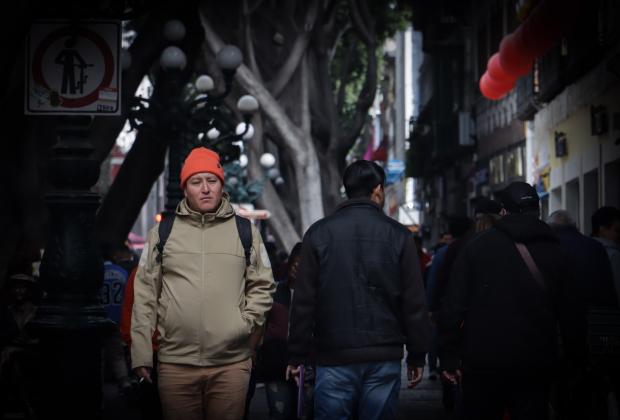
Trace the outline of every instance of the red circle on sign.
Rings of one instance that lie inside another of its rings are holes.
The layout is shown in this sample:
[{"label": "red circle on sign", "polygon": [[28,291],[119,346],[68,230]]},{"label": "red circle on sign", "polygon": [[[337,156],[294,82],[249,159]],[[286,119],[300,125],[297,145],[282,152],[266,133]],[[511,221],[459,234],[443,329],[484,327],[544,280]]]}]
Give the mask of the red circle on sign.
[{"label": "red circle on sign", "polygon": [[51,90],[43,75],[42,68],[43,55],[52,43],[63,37],[70,36],[79,35],[92,41],[99,49],[103,55],[104,63],[104,75],[102,80],[98,87],[92,92],[84,97],[76,98],[66,98],[61,96],[61,106],[69,108],[76,108],[85,106],[95,102],[98,98],[99,91],[106,87],[108,87],[112,79],[114,71],[113,62],[113,56],[111,50],[102,38],[98,34],[83,27],[73,27],[65,26],[54,31],[47,36],[36,49],[33,56],[32,72],[34,81],[50,90]]}]

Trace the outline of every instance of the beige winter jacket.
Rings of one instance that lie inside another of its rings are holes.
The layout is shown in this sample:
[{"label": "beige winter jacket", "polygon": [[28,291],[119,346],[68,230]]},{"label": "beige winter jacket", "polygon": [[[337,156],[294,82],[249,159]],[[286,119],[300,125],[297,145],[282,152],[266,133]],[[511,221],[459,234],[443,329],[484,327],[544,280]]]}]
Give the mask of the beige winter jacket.
[{"label": "beige winter jacket", "polygon": [[275,286],[267,253],[257,229],[252,225],[252,242],[251,263],[246,269],[245,253],[237,230],[233,209],[225,193],[222,203],[216,213],[203,215],[190,209],[184,199],[178,206],[171,233],[165,245],[162,264],[157,261],[158,225],[151,229],[136,274],[134,286],[134,302],[131,325],[131,347],[132,367],[152,366],[152,351],[151,338],[156,327],[160,333],[158,358],[161,362],[203,366],[217,366],[245,360],[251,356],[250,333],[264,323],[266,314],[270,309]]}]

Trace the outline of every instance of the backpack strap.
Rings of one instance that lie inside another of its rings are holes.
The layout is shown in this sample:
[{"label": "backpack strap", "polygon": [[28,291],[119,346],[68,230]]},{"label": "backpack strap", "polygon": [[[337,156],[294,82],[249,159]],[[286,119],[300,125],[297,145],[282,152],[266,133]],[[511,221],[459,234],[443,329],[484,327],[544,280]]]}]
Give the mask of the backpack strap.
[{"label": "backpack strap", "polygon": [[251,250],[252,244],[252,237],[251,222],[247,219],[236,214],[235,215],[235,219],[240,239],[244,249],[246,262],[246,266],[250,265]]},{"label": "backpack strap", "polygon": [[164,247],[172,229],[176,214],[173,211],[164,217],[161,221],[158,227],[158,231],[159,241],[156,246],[158,253],[156,261],[161,264],[162,260]]},{"label": "backpack strap", "polygon": [[[251,250],[252,244],[252,237],[251,224],[249,220],[235,214],[235,221],[241,242],[244,248],[246,262],[246,266],[250,265]],[[175,213],[170,213],[168,216],[163,218],[159,225],[158,230],[159,241],[156,245],[158,253],[156,261],[161,264],[162,260],[163,252],[166,242],[170,235],[175,218]]]},{"label": "backpack strap", "polygon": [[532,275],[543,291],[547,291],[547,285],[542,274],[528,249],[524,243],[515,242],[516,247],[520,254],[528,269]]}]

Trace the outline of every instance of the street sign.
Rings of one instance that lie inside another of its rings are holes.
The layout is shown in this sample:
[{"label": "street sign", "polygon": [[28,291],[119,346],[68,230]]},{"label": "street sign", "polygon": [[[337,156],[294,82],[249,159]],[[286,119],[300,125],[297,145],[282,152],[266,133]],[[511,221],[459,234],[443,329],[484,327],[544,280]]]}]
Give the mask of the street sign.
[{"label": "street sign", "polygon": [[34,114],[72,115],[77,114],[102,115],[120,115],[120,59],[121,25],[119,21],[39,21],[32,24],[27,45],[26,84],[25,114]]},{"label": "street sign", "polygon": [[386,184],[390,185],[401,181],[402,178],[405,171],[405,162],[401,160],[389,160],[387,163],[386,180]]}]

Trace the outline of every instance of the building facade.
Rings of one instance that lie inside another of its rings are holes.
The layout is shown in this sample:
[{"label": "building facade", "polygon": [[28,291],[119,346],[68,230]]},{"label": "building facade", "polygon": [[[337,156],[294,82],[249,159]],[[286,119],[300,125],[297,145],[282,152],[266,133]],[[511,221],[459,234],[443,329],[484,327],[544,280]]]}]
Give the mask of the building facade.
[{"label": "building facade", "polygon": [[619,30],[615,24],[620,18],[620,3],[612,0],[577,2],[575,21],[566,25],[563,33],[534,63],[531,71],[519,79],[513,89],[500,100],[487,100],[480,92],[479,81],[491,56],[499,50],[500,42],[535,14],[550,21],[569,15],[562,9],[562,3],[552,0],[528,2],[490,0],[482,2],[441,0],[429,6],[428,2],[414,1],[414,27],[422,32],[424,58],[420,78],[420,113],[410,134],[410,146],[407,162],[407,172],[418,179],[416,198],[422,210],[422,223],[429,239],[434,240],[452,215],[470,215],[477,199],[485,196],[492,197],[512,181],[527,181],[536,186],[542,201],[542,217],[557,209],[568,209],[584,233],[589,233],[591,213],[602,205],[620,206],[620,108],[620,57]]}]

